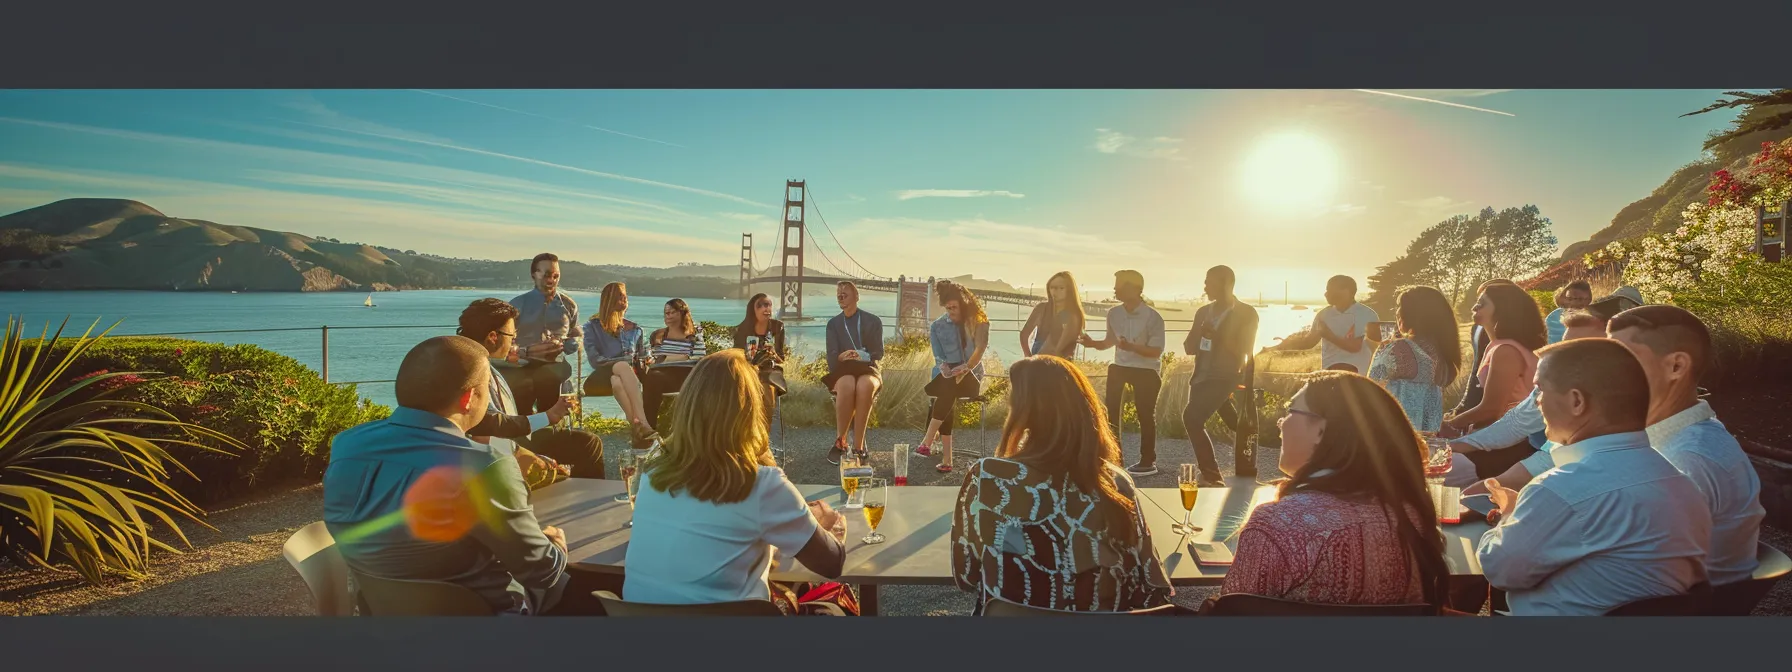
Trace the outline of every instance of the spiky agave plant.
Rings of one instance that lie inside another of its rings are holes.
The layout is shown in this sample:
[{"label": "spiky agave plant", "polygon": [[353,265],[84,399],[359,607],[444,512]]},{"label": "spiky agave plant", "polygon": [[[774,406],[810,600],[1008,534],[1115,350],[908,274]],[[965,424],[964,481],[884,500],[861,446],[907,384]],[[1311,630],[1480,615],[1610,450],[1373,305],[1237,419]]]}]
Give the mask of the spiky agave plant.
[{"label": "spiky agave plant", "polygon": [[[0,547],[18,562],[53,569],[65,562],[88,581],[98,585],[107,574],[135,580],[146,577],[151,549],[181,552],[152,535],[151,517],[163,523],[182,544],[192,547],[174,518],[179,515],[209,529],[199,517],[204,512],[166,484],[173,468],[193,476],[165,447],[180,444],[220,454],[230,454],[203,441],[246,452],[246,446],[228,436],[182,421],[159,407],[114,397],[120,385],[153,373],[107,373],[84,378],[54,393],[50,390],[75,361],[112,329],[93,336],[98,319],[58,357],[67,318],[51,336],[47,327],[28,353],[22,335],[24,318],[9,315],[0,354],[0,520]],[[145,428],[158,428],[152,438],[137,434]]]}]

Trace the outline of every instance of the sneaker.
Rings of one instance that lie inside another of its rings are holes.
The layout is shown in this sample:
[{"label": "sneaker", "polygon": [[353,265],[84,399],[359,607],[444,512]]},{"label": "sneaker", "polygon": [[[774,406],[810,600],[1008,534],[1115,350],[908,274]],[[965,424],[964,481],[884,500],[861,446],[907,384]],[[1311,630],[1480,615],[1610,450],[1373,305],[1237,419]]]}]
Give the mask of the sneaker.
[{"label": "sneaker", "polygon": [[832,465],[838,465],[841,457],[845,454],[845,444],[837,441],[830,449],[827,455],[827,462]]},{"label": "sneaker", "polygon": [[1158,470],[1154,464],[1148,464],[1141,462],[1127,468],[1128,473],[1135,476],[1148,476],[1157,474]]},{"label": "sneaker", "polygon": [[931,452],[931,447],[927,444],[922,444],[915,449],[915,454],[923,456],[928,456]]}]

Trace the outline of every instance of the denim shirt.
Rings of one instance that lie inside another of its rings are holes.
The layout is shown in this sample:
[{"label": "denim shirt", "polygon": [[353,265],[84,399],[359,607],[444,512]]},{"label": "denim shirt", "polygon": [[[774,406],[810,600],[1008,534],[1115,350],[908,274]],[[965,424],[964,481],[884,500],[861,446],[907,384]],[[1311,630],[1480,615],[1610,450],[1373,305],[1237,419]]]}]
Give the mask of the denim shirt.
[{"label": "denim shirt", "polygon": [[[930,331],[931,347],[936,363],[933,371],[935,375],[943,375],[945,364],[964,364],[977,349],[977,333],[964,334],[949,316],[942,315],[931,324]],[[981,380],[983,375],[983,364],[979,362],[970,372],[976,379]],[[987,324],[979,330],[987,337]]]},{"label": "denim shirt", "polygon": [[578,310],[576,302],[563,292],[557,291],[552,301],[538,289],[532,289],[508,302],[520,312],[515,321],[516,336],[514,341],[519,348],[526,349],[543,341],[541,335],[544,330],[564,340],[562,355],[571,355],[577,352],[581,333],[576,321]]},{"label": "denim shirt", "polygon": [[[519,612],[528,604],[541,608],[540,601],[566,582],[567,554],[547,539],[528,501],[528,489],[516,460],[508,454],[471,440],[447,418],[425,411],[400,406],[389,418],[361,424],[340,433],[333,439],[330,461],[323,478],[323,518],[347,565],[358,572],[384,578],[441,581],[465,586],[485,599],[495,612]],[[450,539],[413,533],[412,525],[440,534],[445,526],[420,514],[457,509],[469,503],[452,501],[467,496],[476,517],[471,527]],[[454,471],[458,489],[427,476],[438,469]],[[428,479],[433,497],[420,497],[411,488]]]},{"label": "denim shirt", "polygon": [[643,329],[637,324],[625,319],[617,335],[612,335],[603,329],[599,320],[594,318],[586,323],[584,332],[588,335],[585,339],[585,354],[588,364],[607,360],[626,359],[634,360],[637,356],[647,353],[647,346]]}]

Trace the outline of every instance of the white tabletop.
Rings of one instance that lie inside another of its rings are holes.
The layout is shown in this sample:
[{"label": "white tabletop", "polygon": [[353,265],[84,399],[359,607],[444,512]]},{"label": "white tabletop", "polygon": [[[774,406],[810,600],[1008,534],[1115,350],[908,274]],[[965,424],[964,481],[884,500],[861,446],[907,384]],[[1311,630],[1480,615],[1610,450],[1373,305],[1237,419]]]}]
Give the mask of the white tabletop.
[{"label": "white tabletop", "polygon": [[[890,486],[885,516],[879,527],[887,541],[871,546],[860,541],[869,532],[859,511],[842,511],[848,515],[847,558],[840,581],[857,584],[952,585],[950,533],[958,488],[950,486]],[[1202,531],[1184,538],[1170,528],[1183,517],[1178,490],[1170,488],[1140,488],[1144,510],[1156,550],[1175,586],[1219,585],[1227,567],[1198,565],[1188,544],[1222,540],[1236,550],[1234,535],[1253,508],[1274,498],[1274,486],[1257,484],[1253,478],[1227,478],[1228,488],[1203,488],[1190,517]],[[570,479],[533,493],[535,513],[542,524],[560,527],[566,533],[571,564],[582,570],[610,573],[622,573],[630,530],[622,525],[631,516],[628,504],[613,499],[624,491],[621,480]],[[1482,573],[1474,549],[1487,525],[1478,521],[1439,526],[1444,535],[1448,562],[1454,575],[1473,575]],[[781,581],[823,581],[791,558],[797,549],[780,549],[779,568],[772,577]],[[845,496],[838,485],[798,485],[807,499],[825,501],[839,509]]]}]

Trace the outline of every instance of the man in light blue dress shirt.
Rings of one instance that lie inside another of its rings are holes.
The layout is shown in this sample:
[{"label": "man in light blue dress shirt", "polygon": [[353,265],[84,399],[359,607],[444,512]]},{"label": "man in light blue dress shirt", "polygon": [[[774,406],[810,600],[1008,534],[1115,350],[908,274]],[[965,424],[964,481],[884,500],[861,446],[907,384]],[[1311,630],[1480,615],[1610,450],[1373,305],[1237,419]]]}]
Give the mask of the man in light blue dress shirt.
[{"label": "man in light blue dress shirt", "polygon": [[[1552,447],[1544,433],[1544,423],[1537,405],[1537,394],[1535,390],[1493,424],[1452,441],[1450,445],[1458,454],[1446,479],[1446,485],[1462,488],[1465,495],[1487,492],[1476,475],[1475,465],[1463,454],[1474,451],[1490,451],[1516,445],[1521,441],[1528,441],[1537,451],[1494,478],[1502,485],[1511,490],[1519,490],[1536,475],[1554,467],[1549,453]],[[1568,325],[1560,341],[1606,336],[1606,317],[1586,311],[1572,311],[1564,319]]]},{"label": "man in light blue dress shirt", "polygon": [[330,462],[324,476],[324,521],[351,570],[384,578],[449,582],[465,586],[485,599],[495,613],[539,613],[554,606],[568,581],[564,533],[539,524],[528,502],[528,490],[515,458],[507,451],[470,440],[464,433],[486,416],[490,369],[484,347],[459,335],[425,340],[406,355],[397,372],[396,395],[399,406],[389,418],[352,427],[334,437]]},{"label": "man in light blue dress shirt", "polygon": [[521,366],[501,368],[501,372],[515,394],[520,411],[525,415],[547,411],[555,404],[564,384],[575,374],[566,358],[579,351],[582,332],[578,322],[579,310],[575,301],[559,289],[561,274],[558,256],[544,252],[531,260],[531,277],[535,287],[509,301],[517,310],[515,344],[520,350]]},{"label": "man in light blue dress shirt", "polygon": [[1650,446],[1645,429],[1649,411],[1648,379],[1636,358],[1622,345],[1609,339],[1586,339],[1550,345],[1539,351],[1537,404],[1543,416],[1557,466],[1541,474],[1520,492],[1489,483],[1501,520],[1482,537],[1476,551],[1488,584],[1506,592],[1511,615],[1600,615],[1633,601],[1685,593],[1708,580],[1705,560],[1711,541],[1711,515],[1695,483]]}]

